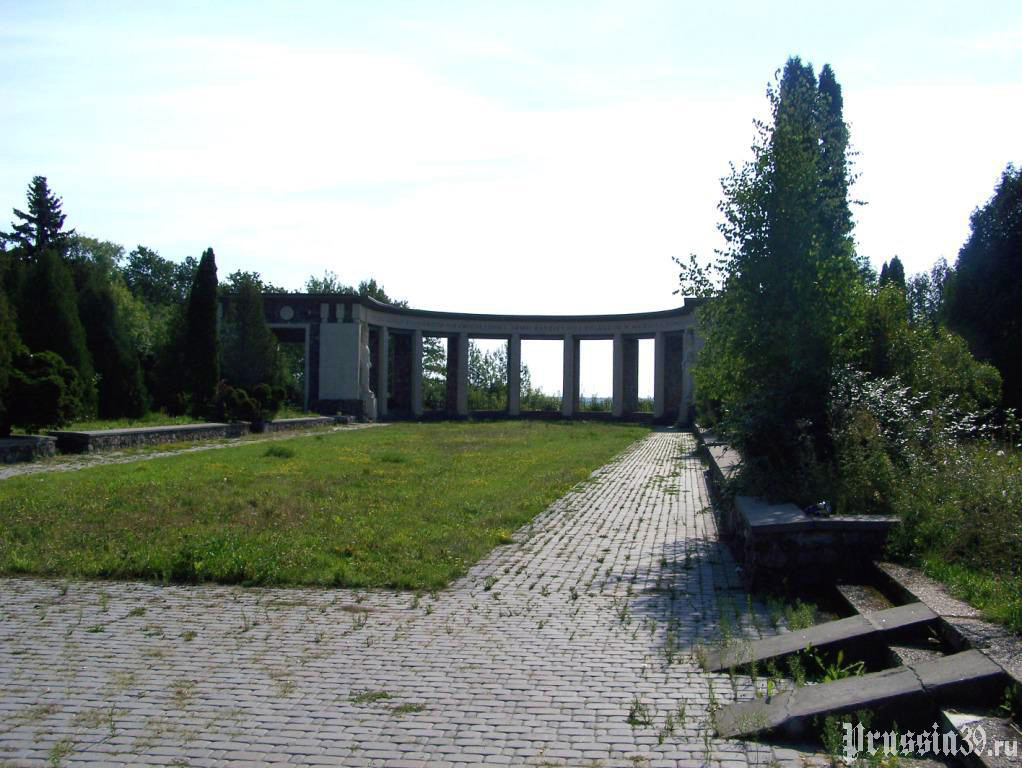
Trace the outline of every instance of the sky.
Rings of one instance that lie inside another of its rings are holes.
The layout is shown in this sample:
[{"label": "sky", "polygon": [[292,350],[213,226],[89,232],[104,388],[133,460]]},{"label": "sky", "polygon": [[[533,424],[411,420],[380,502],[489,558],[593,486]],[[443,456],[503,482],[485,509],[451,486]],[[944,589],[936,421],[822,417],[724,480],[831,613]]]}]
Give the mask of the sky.
[{"label": "sky", "polygon": [[[29,179],[43,174],[63,201],[68,227],[131,248],[142,243],[177,261],[213,246],[220,271],[256,270],[273,283],[297,290],[309,275],[331,270],[350,283],[372,277],[415,307],[458,311],[568,314],[648,311],[678,306],[676,257],[708,257],[722,244],[717,230],[720,178],[749,158],[755,119],[767,113],[766,88],[789,55],[833,67],[842,86],[858,178],[854,187],[857,248],[878,266],[898,254],[909,273],[926,270],[941,256],[952,262],[968,234],[969,214],[989,198],[1006,163],[1022,163],[1022,5],[1006,2],[845,3],[521,2],[56,2],[0,2],[0,208],[23,207]],[[583,350],[582,392],[609,394],[610,350],[607,343]],[[560,350],[523,351],[535,382],[551,393],[560,390]],[[644,348],[641,389],[651,391],[651,357]]]}]

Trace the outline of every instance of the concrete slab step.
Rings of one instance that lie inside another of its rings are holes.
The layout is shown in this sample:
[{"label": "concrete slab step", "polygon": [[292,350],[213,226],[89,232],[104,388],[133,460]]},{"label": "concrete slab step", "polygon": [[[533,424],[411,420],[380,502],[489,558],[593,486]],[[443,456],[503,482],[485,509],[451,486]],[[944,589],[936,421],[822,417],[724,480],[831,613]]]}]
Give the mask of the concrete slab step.
[{"label": "concrete slab step", "polygon": [[907,605],[890,608],[824,623],[808,628],[708,652],[704,656],[704,666],[710,671],[720,671],[756,662],[761,662],[780,657],[810,648],[819,649],[842,646],[850,646],[881,634],[923,625],[936,620],[938,615],[922,603],[912,603]]},{"label": "concrete slab step", "polygon": [[796,737],[806,732],[815,718],[844,714],[866,709],[883,718],[897,712],[894,718],[903,724],[913,714],[922,715],[936,706],[954,701],[970,701],[989,696],[999,685],[1003,687],[1006,677],[999,666],[978,651],[967,651],[932,661],[848,678],[825,684],[805,686],[772,697],[733,704],[715,713],[714,723],[719,736],[732,738],[764,733],[777,733]]},{"label": "concrete slab step", "polygon": [[872,611],[884,610],[894,606],[894,603],[875,587],[863,584],[837,584],[836,589],[843,599],[855,613],[864,613]]},{"label": "concrete slab step", "polygon": [[[1022,691],[1022,638],[1005,627],[993,624],[983,619],[979,610],[952,596],[945,586],[928,577],[918,570],[891,563],[877,563],[878,571],[889,579],[888,586],[902,599],[919,601],[929,606],[941,616],[949,640],[956,648],[972,648],[980,650],[1003,668],[1012,678],[1014,683]],[[1022,693],[1016,701],[1022,707]]]}]

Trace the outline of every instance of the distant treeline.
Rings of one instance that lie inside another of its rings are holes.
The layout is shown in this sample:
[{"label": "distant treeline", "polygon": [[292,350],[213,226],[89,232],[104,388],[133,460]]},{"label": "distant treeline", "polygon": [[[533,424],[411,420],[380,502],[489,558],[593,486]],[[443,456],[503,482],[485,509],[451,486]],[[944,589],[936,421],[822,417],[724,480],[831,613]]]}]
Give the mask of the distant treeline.
[{"label": "distant treeline", "polygon": [[[213,249],[176,263],[142,244],[127,253],[121,245],[65,230],[61,199],[50,190],[44,177],[37,176],[30,182],[26,210],[15,209],[10,232],[0,233],[0,433],[9,434],[13,427],[32,431],[85,419],[135,418],[155,409],[202,418],[269,418],[285,402],[302,405],[302,355],[279,344],[264,321],[261,293],[287,291],[264,281],[257,272],[236,271],[219,281]],[[307,292],[339,293],[354,292],[391,302],[381,286],[369,279],[354,287],[343,284],[333,272],[306,280]],[[218,297],[224,291],[236,295],[224,323],[217,323]]]},{"label": "distant treeline", "polygon": [[[192,415],[198,418],[270,418],[284,404],[303,406],[304,351],[297,345],[280,344],[265,323],[262,293],[286,293],[290,290],[265,281],[258,272],[237,270],[219,280],[213,248],[176,262],[141,244],[128,253],[121,245],[65,230],[61,199],[49,189],[46,178],[38,175],[29,184],[26,210],[14,209],[10,232],[0,233],[0,434],[9,434],[13,428],[35,431],[87,419],[138,418],[151,411]],[[479,410],[506,408],[507,380],[506,350],[484,352],[474,343],[470,346],[469,375],[471,408]],[[445,407],[446,354],[442,338],[424,338],[424,397],[427,407]],[[321,276],[309,276],[302,290],[308,293],[354,293],[399,306],[408,302],[391,299],[373,278],[350,286],[329,270]],[[529,369],[524,365],[521,373],[523,401],[541,409],[555,409],[551,399],[532,387]],[[225,292],[233,296],[227,316],[218,324],[218,297]]]}]

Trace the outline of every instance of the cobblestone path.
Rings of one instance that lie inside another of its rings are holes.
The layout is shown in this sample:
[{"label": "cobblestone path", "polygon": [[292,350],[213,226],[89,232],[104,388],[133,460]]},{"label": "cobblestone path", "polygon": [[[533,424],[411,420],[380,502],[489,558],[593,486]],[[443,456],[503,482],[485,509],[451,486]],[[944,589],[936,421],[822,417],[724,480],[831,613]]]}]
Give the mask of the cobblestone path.
[{"label": "cobblestone path", "polygon": [[719,542],[694,441],[685,432],[653,432],[566,495],[448,588],[434,595],[330,589],[247,589],[25,579],[0,579],[0,764],[260,765],[421,766],[427,765],[668,766],[803,764],[797,753],[709,737],[708,713],[712,703],[753,696],[750,679],[701,673],[692,649],[718,641],[720,621],[740,632],[772,631],[765,611],[740,589],[733,561]]}]

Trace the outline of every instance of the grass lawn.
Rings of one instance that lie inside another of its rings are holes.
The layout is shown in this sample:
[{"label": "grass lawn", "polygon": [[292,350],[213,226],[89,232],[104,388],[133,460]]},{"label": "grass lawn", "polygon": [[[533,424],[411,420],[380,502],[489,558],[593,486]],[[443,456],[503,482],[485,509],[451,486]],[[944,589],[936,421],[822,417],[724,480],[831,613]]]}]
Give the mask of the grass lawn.
[{"label": "grass lawn", "polygon": [[647,428],[614,424],[517,421],[513,422],[401,424],[373,429],[332,433],[71,472],[16,477],[0,482],[0,572],[85,577],[140,578],[167,581],[294,585],[322,584],[434,589],[451,581],[589,473],[648,432]]}]

